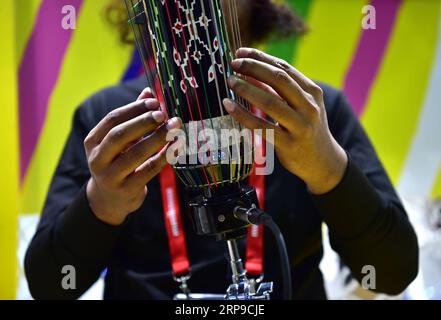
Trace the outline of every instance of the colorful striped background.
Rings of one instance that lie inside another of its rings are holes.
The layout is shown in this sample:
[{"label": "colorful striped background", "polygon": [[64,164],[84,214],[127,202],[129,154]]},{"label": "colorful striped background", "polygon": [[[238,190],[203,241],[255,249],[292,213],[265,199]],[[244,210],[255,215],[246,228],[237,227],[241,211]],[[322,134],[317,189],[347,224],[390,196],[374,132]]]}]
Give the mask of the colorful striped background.
[{"label": "colorful striped background", "polygon": [[[300,40],[293,38],[282,41],[272,41],[264,46],[267,51],[289,61],[311,78],[325,82],[345,91],[370,136],[393,181],[403,196],[441,197],[441,58],[441,0],[288,0],[308,22],[311,28],[310,34]],[[16,265],[17,219],[18,213],[35,213],[41,210],[50,179],[70,128],[71,117],[76,107],[93,92],[133,76],[140,66],[133,49],[119,43],[114,31],[103,21],[103,7],[107,0],[4,0],[5,4],[0,12],[2,42],[1,59],[1,76],[0,141],[4,156],[0,157],[0,163],[3,170],[0,186],[0,298],[14,297],[16,285]],[[369,4],[375,5],[377,16],[377,30],[361,30],[362,7]],[[65,30],[61,28],[63,5],[73,5],[77,11],[77,30]]]}]

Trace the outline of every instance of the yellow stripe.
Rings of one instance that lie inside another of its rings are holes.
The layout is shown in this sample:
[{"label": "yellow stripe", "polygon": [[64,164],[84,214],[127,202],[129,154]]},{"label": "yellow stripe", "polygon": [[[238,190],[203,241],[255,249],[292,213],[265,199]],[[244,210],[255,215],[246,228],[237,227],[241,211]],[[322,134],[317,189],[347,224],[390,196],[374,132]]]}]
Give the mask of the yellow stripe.
[{"label": "yellow stripe", "polygon": [[16,35],[16,47],[17,61],[21,62],[28,41],[33,30],[34,25],[36,21],[38,10],[41,4],[42,0],[15,0],[15,13],[17,18],[15,22],[17,32]]},{"label": "yellow stripe", "polygon": [[441,199],[441,162],[440,164],[440,169],[435,183],[432,192],[432,197],[434,198]]},{"label": "yellow stripe", "polygon": [[369,2],[366,0],[337,1],[321,0],[315,0],[309,14],[308,23],[311,28],[310,33],[302,38],[298,52],[294,64],[299,70],[312,79],[321,81],[342,89],[345,76],[356,48],[361,31],[361,21],[362,15],[361,8]]},{"label": "yellow stripe", "polygon": [[72,40],[64,61],[59,80],[50,101],[47,117],[36,151],[30,165],[24,184],[22,192],[21,212],[26,213],[39,212],[42,208],[48,187],[70,128],[73,112],[88,96],[100,89],[118,83],[131,58],[132,51],[130,47],[121,45],[115,31],[104,22],[101,13],[106,0],[85,1]]},{"label": "yellow stripe", "polygon": [[2,92],[0,94],[0,148],[3,152],[0,158],[0,168],[2,168],[0,188],[0,299],[15,299],[18,273],[16,255],[18,231],[18,145],[17,105],[16,64],[14,47],[14,0],[4,0],[0,12],[0,33],[2,36],[2,48],[0,51],[0,80]]},{"label": "yellow stripe", "polygon": [[425,96],[435,53],[437,36],[440,1],[431,1],[409,0],[404,2],[398,17],[393,35],[380,72],[372,90],[365,114],[362,121],[378,152],[393,182],[397,182],[406,159],[418,122],[418,118]]}]

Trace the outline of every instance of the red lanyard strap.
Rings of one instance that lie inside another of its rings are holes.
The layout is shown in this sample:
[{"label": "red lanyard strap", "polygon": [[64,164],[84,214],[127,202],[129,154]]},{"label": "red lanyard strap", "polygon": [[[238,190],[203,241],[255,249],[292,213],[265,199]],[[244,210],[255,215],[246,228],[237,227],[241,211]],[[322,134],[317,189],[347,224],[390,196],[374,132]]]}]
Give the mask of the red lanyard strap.
[{"label": "red lanyard strap", "polygon": [[168,237],[169,248],[170,252],[173,273],[175,277],[181,277],[190,273],[190,265],[188,257],[186,241],[180,209],[177,188],[176,176],[171,166],[167,165],[160,175],[160,180],[162,200],[164,211],[164,220]]},{"label": "red lanyard strap", "polygon": [[[255,226],[257,225],[253,225],[249,227],[247,239],[247,244],[245,266],[248,274],[257,278],[263,276],[264,269],[263,271],[264,231],[264,225]],[[256,175],[256,168],[263,167],[263,164],[255,163],[254,169],[249,178],[249,185],[255,188],[259,202],[259,206],[263,211],[265,208],[265,175]],[[256,147],[256,152],[260,153],[263,158],[266,154],[266,149],[263,141],[263,137],[255,134],[254,137],[254,143]],[[261,118],[265,117],[264,113],[259,109],[253,108],[253,113]]]}]

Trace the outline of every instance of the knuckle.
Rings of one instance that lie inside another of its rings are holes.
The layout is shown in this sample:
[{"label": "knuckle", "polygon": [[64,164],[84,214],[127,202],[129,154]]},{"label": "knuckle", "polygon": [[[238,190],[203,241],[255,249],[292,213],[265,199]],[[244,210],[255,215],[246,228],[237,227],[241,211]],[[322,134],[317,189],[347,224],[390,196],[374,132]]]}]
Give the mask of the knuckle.
[{"label": "knuckle", "polygon": [[86,137],[83,142],[84,147],[86,150],[90,150],[93,146],[94,142],[93,143],[94,139],[93,136],[90,132]]},{"label": "knuckle", "polygon": [[323,95],[323,91],[322,88],[315,84],[310,84],[309,87],[309,91],[313,96],[320,97]]},{"label": "knuckle", "polygon": [[266,60],[266,56],[265,56],[264,52],[261,51],[257,49],[255,49],[255,54],[258,60],[262,61]]},{"label": "knuckle", "polygon": [[121,128],[116,127],[116,128],[111,129],[109,133],[109,137],[111,141],[117,141],[121,139],[125,134],[125,130]]},{"label": "knuckle", "polygon": [[249,55],[247,56],[251,57],[258,58],[262,55],[261,54],[257,49],[253,48],[251,50],[250,48]]},{"label": "knuckle", "polygon": [[291,65],[286,61],[282,59],[275,59],[274,64],[281,69],[285,71],[287,71],[291,69]]},{"label": "knuckle", "polygon": [[286,82],[288,82],[290,79],[290,77],[287,72],[279,69],[274,72],[274,78],[279,81]]},{"label": "knuckle", "polygon": [[109,125],[113,125],[117,123],[117,119],[119,118],[119,111],[115,110],[113,110],[106,115],[105,120]]},{"label": "knuckle", "polygon": [[305,97],[307,101],[308,101],[310,105],[315,106],[316,106],[317,102],[316,103],[316,99],[312,94],[308,93],[305,93]]}]

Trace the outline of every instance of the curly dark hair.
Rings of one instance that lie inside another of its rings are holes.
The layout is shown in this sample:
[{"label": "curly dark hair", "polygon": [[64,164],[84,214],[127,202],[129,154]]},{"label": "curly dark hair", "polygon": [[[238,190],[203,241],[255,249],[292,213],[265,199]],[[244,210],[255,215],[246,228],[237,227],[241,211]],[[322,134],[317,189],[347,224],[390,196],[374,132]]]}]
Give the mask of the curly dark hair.
[{"label": "curly dark hair", "polygon": [[308,31],[308,27],[303,20],[289,5],[276,3],[270,0],[252,0],[252,6],[250,32],[251,33],[253,42],[260,42],[266,39],[270,34],[274,34],[280,38],[283,38],[295,35],[299,36],[304,34]]},{"label": "curly dark hair", "polygon": [[[275,3],[271,0],[251,0],[251,16],[249,28],[253,43],[258,43],[266,39],[269,35],[274,34],[280,38],[288,37],[294,35],[303,35],[308,29],[305,23],[299,15],[286,4]],[[124,0],[110,0],[105,9],[105,16],[107,21],[118,30],[122,43],[134,44],[133,38],[127,20],[127,15]]]}]

